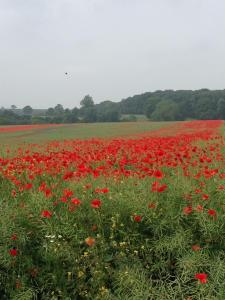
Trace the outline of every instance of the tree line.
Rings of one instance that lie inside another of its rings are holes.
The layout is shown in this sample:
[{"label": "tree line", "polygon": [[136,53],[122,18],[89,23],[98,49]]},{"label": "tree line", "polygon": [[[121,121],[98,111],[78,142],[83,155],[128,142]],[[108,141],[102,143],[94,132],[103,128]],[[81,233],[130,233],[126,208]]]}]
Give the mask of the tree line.
[{"label": "tree line", "polygon": [[216,90],[212,91],[207,89],[195,90],[197,91],[188,90],[184,90],[172,91],[174,90],[159,91],[138,95],[124,99],[119,104],[120,113],[128,113],[145,114],[149,119],[157,121],[166,121],[194,119],[225,119],[225,90]]},{"label": "tree line", "polygon": [[169,121],[195,119],[225,119],[225,90],[214,90],[202,89],[197,91],[187,90],[180,90],[176,91],[172,90],[149,92],[123,99],[119,102],[105,101],[98,104],[94,103],[93,99],[90,95],[86,95],[80,102],[80,108],[75,107],[72,109],[64,108],[62,104],[58,104],[54,107],[49,108],[45,110],[34,110],[30,105],[26,106],[22,109],[18,109],[13,105],[8,109],[0,108],[0,124],[8,124],[53,123],[65,123],[88,122],[107,122],[130,121],[135,121],[135,115],[145,115],[149,120],[156,121]]}]

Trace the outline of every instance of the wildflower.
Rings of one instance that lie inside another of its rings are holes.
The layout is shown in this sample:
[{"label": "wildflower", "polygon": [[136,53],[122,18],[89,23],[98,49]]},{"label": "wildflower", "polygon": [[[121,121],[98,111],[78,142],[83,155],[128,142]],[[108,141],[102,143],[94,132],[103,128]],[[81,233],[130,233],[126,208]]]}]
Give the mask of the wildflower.
[{"label": "wildflower", "polygon": [[62,196],[60,199],[61,202],[66,203],[67,203],[67,197]]},{"label": "wildflower", "polygon": [[152,208],[152,209],[156,208],[156,204],[152,202],[150,204],[149,202],[148,208]]},{"label": "wildflower", "polygon": [[46,210],[42,211],[42,212],[41,216],[45,218],[51,218],[52,214],[53,213],[47,210]]},{"label": "wildflower", "polygon": [[33,186],[33,184],[31,183],[27,183],[24,187],[25,190],[28,190],[32,188]]},{"label": "wildflower", "polygon": [[97,230],[97,226],[98,225],[94,224],[91,229],[92,231],[96,231]]},{"label": "wildflower", "polygon": [[154,177],[158,179],[162,179],[164,177],[163,173],[159,170],[155,170],[153,174]]},{"label": "wildflower", "polygon": [[100,208],[100,207],[102,204],[101,200],[97,199],[95,199],[91,201],[91,205],[93,209],[94,207],[96,209]]},{"label": "wildflower", "polygon": [[11,236],[11,240],[17,240],[17,236],[18,235],[14,234]]},{"label": "wildflower", "polygon": [[95,192],[98,193],[108,193],[109,191],[109,189],[108,188],[104,188],[100,189],[99,188],[95,189]]},{"label": "wildflower", "polygon": [[201,247],[198,245],[193,245],[192,248],[193,251],[197,251],[201,250]]},{"label": "wildflower", "polygon": [[75,206],[79,206],[81,203],[81,201],[80,200],[76,198],[72,198],[71,200],[71,204],[72,202]]},{"label": "wildflower", "polygon": [[202,197],[203,200],[207,200],[209,197],[209,195],[205,194],[203,194]]},{"label": "wildflower", "polygon": [[216,211],[213,209],[209,209],[208,211],[208,215],[213,217],[215,220],[216,216]]},{"label": "wildflower", "polygon": [[47,189],[43,192],[45,192],[45,196],[48,198],[52,196],[52,192],[51,189]]},{"label": "wildflower", "polygon": [[202,212],[204,209],[205,208],[201,205],[196,205],[198,206],[194,209],[198,212]]},{"label": "wildflower", "polygon": [[11,197],[16,197],[16,190],[12,190],[11,195],[13,196]]},{"label": "wildflower", "polygon": [[165,184],[159,185],[161,184],[157,181],[155,182],[153,182],[152,185],[152,191],[155,192],[163,192],[166,188],[167,190],[167,185]]},{"label": "wildflower", "polygon": [[219,185],[218,188],[218,190],[224,190],[225,188],[223,185]]},{"label": "wildflower", "polygon": [[12,256],[17,256],[17,250],[14,246],[13,248],[9,250],[9,254]]},{"label": "wildflower", "polygon": [[78,274],[78,278],[82,278],[80,277],[84,276],[84,272],[83,271],[79,271]]},{"label": "wildflower", "polygon": [[95,243],[95,239],[91,237],[89,237],[85,239],[85,243],[90,247],[94,245]]},{"label": "wildflower", "polygon": [[68,189],[64,189],[64,191],[63,192],[65,197],[68,198],[72,196],[73,195],[73,191],[72,191]]},{"label": "wildflower", "polygon": [[195,275],[195,279],[197,279],[203,284],[207,283],[207,280],[208,274],[204,273],[198,273]]},{"label": "wildflower", "polygon": [[190,206],[183,208],[183,213],[186,215],[188,215],[192,213],[192,207]]},{"label": "wildflower", "polygon": [[138,215],[134,215],[136,216],[133,216],[134,221],[137,222],[141,222],[142,218],[142,216]]}]

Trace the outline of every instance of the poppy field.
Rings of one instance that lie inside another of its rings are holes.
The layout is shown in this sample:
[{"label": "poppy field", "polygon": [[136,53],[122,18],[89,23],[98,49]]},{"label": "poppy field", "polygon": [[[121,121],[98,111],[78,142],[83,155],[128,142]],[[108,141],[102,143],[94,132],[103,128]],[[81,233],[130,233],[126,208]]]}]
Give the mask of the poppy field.
[{"label": "poppy field", "polygon": [[4,137],[5,144],[1,146],[0,172],[0,299],[47,299],[58,300],[90,299],[191,300],[225,300],[225,139],[223,134],[224,126],[223,121],[195,121],[156,125],[149,131],[145,124],[143,128],[133,130],[133,135],[124,129],[108,136],[82,139],[80,138],[50,139],[40,143],[34,141],[10,146],[10,137]]}]

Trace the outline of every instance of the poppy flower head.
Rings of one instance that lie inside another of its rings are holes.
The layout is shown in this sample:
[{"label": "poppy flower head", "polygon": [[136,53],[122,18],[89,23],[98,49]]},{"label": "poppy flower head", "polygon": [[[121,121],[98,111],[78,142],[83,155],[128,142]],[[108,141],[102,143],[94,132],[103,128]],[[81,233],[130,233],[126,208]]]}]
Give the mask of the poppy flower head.
[{"label": "poppy flower head", "polygon": [[156,209],[156,204],[153,202],[152,202],[148,204],[148,208],[154,209],[155,207]]},{"label": "poppy flower head", "polygon": [[14,246],[13,248],[9,250],[9,254],[12,256],[17,256],[17,250]]},{"label": "poppy flower head", "polygon": [[81,203],[81,201],[80,200],[76,198],[72,198],[71,200],[71,204],[72,202],[75,206],[79,206]]},{"label": "poppy flower head", "polygon": [[197,205],[195,209],[197,212],[202,212],[204,209],[205,208],[201,205]]},{"label": "poppy flower head", "polygon": [[164,177],[163,173],[159,170],[155,170],[153,174],[154,177],[158,179],[162,179]]},{"label": "poppy flower head", "polygon": [[100,208],[102,204],[101,200],[97,199],[93,199],[91,202],[91,207],[97,209],[99,209]]},{"label": "poppy flower head", "polygon": [[192,213],[192,207],[190,206],[186,206],[188,207],[183,208],[183,213],[186,215],[188,215]]},{"label": "poppy flower head", "polygon": [[204,273],[198,273],[195,275],[195,279],[197,279],[201,282],[200,283],[204,284],[208,282],[207,281],[208,274]]},{"label": "poppy flower head", "polygon": [[47,210],[46,210],[42,211],[41,217],[42,216],[44,218],[51,218],[52,214],[53,213]]},{"label": "poppy flower head", "polygon": [[201,250],[201,247],[198,245],[193,245],[192,248],[193,251],[197,251]]},{"label": "poppy flower head", "polygon": [[17,240],[17,236],[18,235],[14,234],[11,236],[11,240]]},{"label": "poppy flower head", "polygon": [[90,247],[92,247],[95,243],[95,239],[91,237],[89,237],[85,239],[85,243]]},{"label": "poppy flower head", "polygon": [[142,216],[138,215],[134,215],[133,218],[134,221],[138,223],[141,222],[142,218]]}]

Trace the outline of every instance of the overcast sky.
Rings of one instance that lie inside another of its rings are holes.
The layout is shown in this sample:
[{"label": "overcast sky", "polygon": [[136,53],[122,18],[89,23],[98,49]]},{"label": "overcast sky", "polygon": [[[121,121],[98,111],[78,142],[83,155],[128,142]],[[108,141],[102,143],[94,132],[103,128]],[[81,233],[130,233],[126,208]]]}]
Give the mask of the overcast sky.
[{"label": "overcast sky", "polygon": [[61,103],[65,107],[71,108],[78,105],[84,95],[90,94],[96,103],[106,100],[119,101],[123,98],[148,91],[171,89],[196,89],[200,88],[221,89],[225,88],[225,0],[219,0],[0,0],[0,106],[8,107],[12,104],[22,107],[28,104],[35,108],[45,108]]}]

